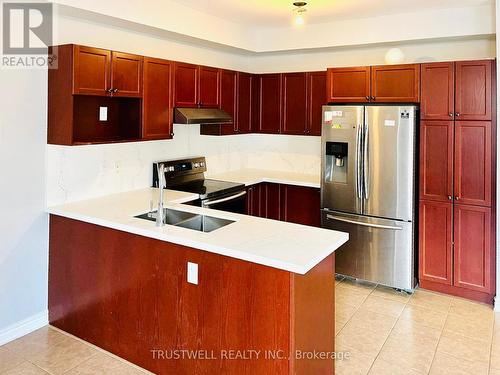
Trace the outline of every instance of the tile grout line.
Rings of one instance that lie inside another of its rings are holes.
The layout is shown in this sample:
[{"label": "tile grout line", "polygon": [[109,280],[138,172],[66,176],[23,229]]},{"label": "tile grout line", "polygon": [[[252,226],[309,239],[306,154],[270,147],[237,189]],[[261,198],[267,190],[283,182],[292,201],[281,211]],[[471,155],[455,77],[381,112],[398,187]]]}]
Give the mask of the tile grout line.
[{"label": "tile grout line", "polygon": [[492,361],[493,343],[495,330],[496,322],[496,314],[494,314],[493,327],[491,334],[490,350],[489,357],[488,370],[488,374],[490,374],[492,369]]},{"label": "tile grout line", "polygon": [[394,329],[394,328],[399,321],[405,309],[412,297],[412,295],[404,304],[404,306],[393,325],[377,354],[372,362],[371,366],[370,367],[367,372],[367,374],[369,374],[373,367],[376,361],[379,357],[382,350],[390,336]]}]

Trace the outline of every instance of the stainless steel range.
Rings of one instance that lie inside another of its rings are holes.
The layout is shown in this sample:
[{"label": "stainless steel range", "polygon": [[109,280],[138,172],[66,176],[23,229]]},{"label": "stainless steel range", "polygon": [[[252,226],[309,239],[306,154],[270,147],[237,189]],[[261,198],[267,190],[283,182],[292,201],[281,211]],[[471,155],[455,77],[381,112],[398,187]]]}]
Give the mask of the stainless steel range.
[{"label": "stainless steel range", "polygon": [[415,285],[415,250],[414,246],[415,220],[415,139],[417,107],[410,105],[391,106],[387,105],[323,106],[322,146],[322,227],[349,233],[349,241],[336,251],[336,272],[342,274],[406,290],[412,290]]},{"label": "stainless steel range", "polygon": [[153,163],[153,187],[158,187],[159,183],[157,164],[163,164],[165,173],[165,184],[164,188],[197,194],[201,197],[194,204],[204,207],[220,210],[238,213],[246,214],[246,192],[245,185],[243,184],[205,178],[204,173],[207,169],[206,165],[206,161],[204,157],[196,157],[187,159],[160,161]]}]

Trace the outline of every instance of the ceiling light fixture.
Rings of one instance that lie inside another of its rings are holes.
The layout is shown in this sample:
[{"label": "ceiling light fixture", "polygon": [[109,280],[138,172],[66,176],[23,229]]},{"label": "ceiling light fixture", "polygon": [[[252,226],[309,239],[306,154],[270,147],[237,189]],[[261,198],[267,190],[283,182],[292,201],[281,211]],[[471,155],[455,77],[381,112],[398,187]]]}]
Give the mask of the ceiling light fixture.
[{"label": "ceiling light fixture", "polygon": [[296,26],[302,26],[305,22],[304,14],[308,10],[304,8],[307,4],[307,2],[299,1],[298,2],[294,2],[293,4],[296,8],[294,10],[295,13],[294,22]]}]

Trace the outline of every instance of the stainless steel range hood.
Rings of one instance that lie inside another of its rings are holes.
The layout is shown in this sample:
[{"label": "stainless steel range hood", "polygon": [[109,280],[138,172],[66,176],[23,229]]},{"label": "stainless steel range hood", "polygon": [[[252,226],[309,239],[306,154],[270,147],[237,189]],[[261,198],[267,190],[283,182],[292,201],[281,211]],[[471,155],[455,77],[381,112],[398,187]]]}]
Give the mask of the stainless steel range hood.
[{"label": "stainless steel range hood", "polygon": [[232,123],[233,121],[232,117],[226,112],[220,109],[214,108],[175,108],[174,123],[179,124],[217,124]]}]

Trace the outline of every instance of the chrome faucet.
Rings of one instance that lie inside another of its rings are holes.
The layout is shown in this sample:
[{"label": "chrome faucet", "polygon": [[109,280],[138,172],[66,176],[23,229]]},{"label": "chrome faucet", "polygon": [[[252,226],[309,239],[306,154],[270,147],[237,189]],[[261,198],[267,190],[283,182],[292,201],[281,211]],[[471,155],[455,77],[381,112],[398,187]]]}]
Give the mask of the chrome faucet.
[{"label": "chrome faucet", "polygon": [[159,176],[158,186],[159,192],[158,207],[156,219],[156,226],[161,227],[165,225],[165,217],[163,196],[163,192],[165,185],[165,167],[163,163],[158,163],[157,166],[158,178]]}]

